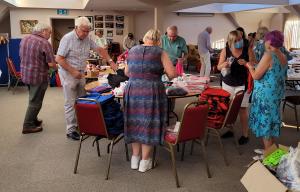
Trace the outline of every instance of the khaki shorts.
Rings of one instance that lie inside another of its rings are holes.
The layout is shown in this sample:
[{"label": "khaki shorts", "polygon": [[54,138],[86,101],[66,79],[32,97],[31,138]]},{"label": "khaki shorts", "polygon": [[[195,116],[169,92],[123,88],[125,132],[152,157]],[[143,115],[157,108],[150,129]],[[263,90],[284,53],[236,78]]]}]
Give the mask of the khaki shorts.
[{"label": "khaki shorts", "polygon": [[[226,90],[227,91],[231,94],[230,98],[232,99],[232,98],[237,92],[241,90],[245,90],[245,86],[244,85],[242,86],[230,86],[223,82],[222,83],[222,89]],[[249,106],[249,102],[250,94],[249,94],[246,92],[245,92],[242,103],[241,102],[241,107],[247,108]]]}]

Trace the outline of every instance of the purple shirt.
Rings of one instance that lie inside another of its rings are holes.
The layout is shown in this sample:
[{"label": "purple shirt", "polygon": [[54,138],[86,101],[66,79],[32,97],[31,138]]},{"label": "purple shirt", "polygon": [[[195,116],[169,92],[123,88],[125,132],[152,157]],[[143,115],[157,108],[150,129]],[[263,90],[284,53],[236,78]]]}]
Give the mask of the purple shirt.
[{"label": "purple shirt", "polygon": [[37,84],[48,81],[48,70],[49,68],[48,63],[54,63],[55,60],[52,47],[48,40],[42,37],[37,34],[31,34],[24,37],[20,44],[20,56],[21,62],[20,67],[21,65],[21,71],[22,81],[26,84],[36,85]]}]

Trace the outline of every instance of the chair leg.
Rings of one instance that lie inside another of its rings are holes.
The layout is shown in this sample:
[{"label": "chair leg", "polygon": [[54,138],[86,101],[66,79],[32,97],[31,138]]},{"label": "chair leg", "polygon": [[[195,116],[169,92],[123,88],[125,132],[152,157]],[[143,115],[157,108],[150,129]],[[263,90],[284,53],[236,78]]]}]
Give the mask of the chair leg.
[{"label": "chair leg", "polygon": [[225,152],[223,144],[221,140],[221,138],[219,132],[216,130],[215,129],[216,135],[217,137],[220,145],[221,151],[222,154],[225,162],[225,165],[228,166],[229,165]]},{"label": "chair leg", "polygon": [[298,116],[297,109],[297,105],[294,106],[295,114],[296,121],[297,125],[296,123],[297,127],[297,131],[299,131],[299,127]]},{"label": "chair leg", "polygon": [[98,157],[102,156],[100,154],[99,142],[100,141],[96,140],[97,149]]},{"label": "chair leg", "polygon": [[184,160],[185,146],[185,144],[187,143],[183,142],[182,147],[181,160],[182,162]]},{"label": "chair leg", "polygon": [[172,165],[173,172],[175,179],[176,183],[176,187],[178,188],[180,187],[177,173],[176,165],[175,154],[174,149],[172,145],[168,143],[168,146],[170,150],[171,155]]},{"label": "chair leg", "polygon": [[206,167],[207,174],[208,178],[211,178],[211,175],[208,163],[206,150],[205,147],[205,143],[202,139],[201,144],[201,146],[204,159]]},{"label": "chair leg", "polygon": [[286,103],[286,101],[284,99],[282,110],[284,112],[285,107]]},{"label": "chair leg", "polygon": [[108,180],[110,169],[111,161],[113,149],[114,144],[113,146],[114,140],[111,140],[110,144],[109,157],[108,164],[107,168],[106,175],[105,179]]},{"label": "chair leg", "polygon": [[18,84],[20,80],[20,78],[18,78],[17,77],[16,82],[14,86],[12,92],[13,90],[13,94],[15,94],[15,89]]},{"label": "chair leg", "polygon": [[210,134],[209,135],[210,131],[211,130],[207,129],[207,133],[205,139],[205,146],[209,145],[208,144],[208,141]]},{"label": "chair leg", "polygon": [[126,161],[129,161],[129,155],[128,150],[128,146],[125,142],[125,147],[126,157]]},{"label": "chair leg", "polygon": [[192,140],[191,147],[190,155],[194,154],[193,153],[194,145],[194,140]]},{"label": "chair leg", "polygon": [[176,144],[177,150],[177,152],[180,152],[180,145],[178,144]]},{"label": "chair leg", "polygon": [[75,162],[74,172],[73,170],[74,174],[78,173],[77,172],[77,170],[79,158],[80,154],[81,146],[83,140],[83,136],[80,136],[80,141],[78,150]]},{"label": "chair leg", "polygon": [[156,151],[157,149],[155,145],[153,148],[152,161],[152,169],[154,169],[156,165]]},{"label": "chair leg", "polygon": [[238,154],[241,155],[241,153],[238,141],[236,133],[233,127],[231,127],[231,131],[233,132],[234,136],[234,141]]}]

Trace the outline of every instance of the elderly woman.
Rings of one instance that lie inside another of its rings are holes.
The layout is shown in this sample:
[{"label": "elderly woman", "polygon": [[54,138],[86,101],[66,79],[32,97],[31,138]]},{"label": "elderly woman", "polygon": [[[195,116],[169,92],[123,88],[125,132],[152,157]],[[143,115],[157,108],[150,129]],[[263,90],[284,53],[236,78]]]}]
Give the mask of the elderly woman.
[{"label": "elderly woman", "polygon": [[287,59],[284,53],[280,49],[283,45],[284,38],[281,32],[277,31],[273,31],[266,34],[265,39],[264,37],[266,49],[262,58],[258,64],[255,68],[252,62],[248,62],[246,65],[254,80],[254,87],[252,99],[252,104],[250,109],[249,122],[249,126],[257,137],[262,137],[263,139],[264,148],[267,149],[272,145],[274,141],[273,137],[278,137],[280,133],[281,122],[280,111],[280,102],[284,95],[285,82],[287,67]]},{"label": "elderly woman", "polygon": [[[232,97],[240,90],[245,90],[247,79],[247,68],[244,66],[248,60],[248,47],[243,44],[242,34],[235,30],[230,32],[227,39],[227,43],[225,48],[221,52],[219,62],[217,67],[219,71],[220,70],[229,69],[231,73],[227,74],[223,73],[221,77],[222,83],[222,88],[230,93]],[[249,94],[245,93],[241,106],[241,108],[239,113],[242,126],[242,135],[239,140],[239,144],[242,145],[247,143],[249,139],[248,138],[248,115],[247,108],[249,104]],[[225,138],[233,136],[233,132],[227,132],[221,137]]]},{"label": "elderly woman", "polygon": [[164,71],[170,79],[171,79],[177,76],[175,67],[173,65],[166,52],[159,47],[160,41],[160,34],[158,30],[150,29],[145,35],[143,39],[144,43],[143,45],[138,45],[130,49],[127,60],[128,65],[125,69],[125,74],[130,78],[124,92],[124,107],[125,129],[125,141],[128,143],[132,143],[132,148],[131,169],[137,169],[141,172],[144,172],[152,168],[152,161],[150,158],[150,154],[153,145],[158,145],[163,143],[164,131],[167,115],[167,98],[164,85],[161,80]]}]

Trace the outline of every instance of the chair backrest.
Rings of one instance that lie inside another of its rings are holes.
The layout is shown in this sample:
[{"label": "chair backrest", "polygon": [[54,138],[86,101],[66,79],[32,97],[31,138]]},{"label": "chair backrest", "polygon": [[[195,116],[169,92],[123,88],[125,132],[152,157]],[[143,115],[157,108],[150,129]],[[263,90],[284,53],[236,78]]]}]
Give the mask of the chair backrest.
[{"label": "chair backrest", "polygon": [[[80,134],[96,136],[101,136],[108,137],[108,133],[106,127],[102,111],[100,103],[93,99],[82,98],[78,98],[75,103],[75,107],[78,125],[79,130]],[[90,103],[83,103],[79,101],[81,101],[88,102]]]},{"label": "chair backrest", "polygon": [[6,62],[8,67],[8,70],[11,76],[16,77],[17,76],[17,72],[14,64],[11,58],[7,57],[9,58],[6,58]]},{"label": "chair backrest", "polygon": [[222,126],[223,127],[228,124],[234,124],[236,120],[239,113],[239,112],[244,95],[244,91],[242,90],[238,92],[237,92],[233,98],[231,99],[230,103],[229,108],[225,117],[224,122]]},{"label": "chair backrest", "polygon": [[177,142],[181,142],[196,139],[200,139],[204,137],[206,130],[206,126],[208,111],[209,107],[207,102],[199,101],[198,102],[194,102],[190,103],[185,106],[181,121],[181,123],[178,134],[177,141]]}]

